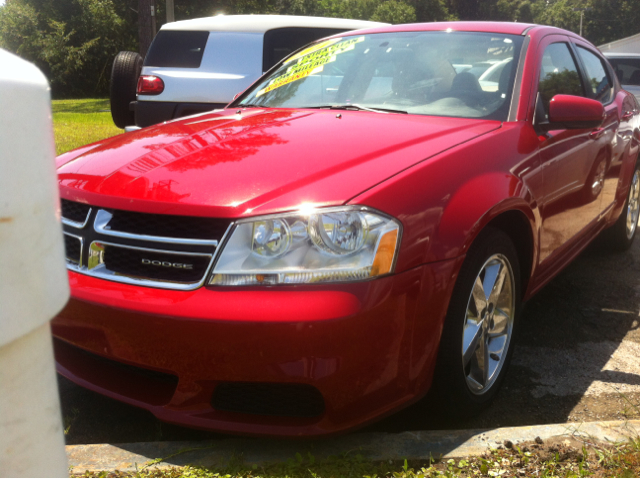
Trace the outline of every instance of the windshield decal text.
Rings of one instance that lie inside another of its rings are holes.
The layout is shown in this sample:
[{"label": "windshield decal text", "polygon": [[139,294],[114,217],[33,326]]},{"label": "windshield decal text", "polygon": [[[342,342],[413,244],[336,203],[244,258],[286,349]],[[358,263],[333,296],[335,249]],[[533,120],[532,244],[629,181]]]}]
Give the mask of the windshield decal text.
[{"label": "windshield decal text", "polygon": [[268,92],[290,83],[304,78],[310,75],[321,72],[326,64],[336,60],[337,55],[354,49],[357,43],[364,41],[364,36],[337,42],[339,39],[329,40],[313,46],[295,55],[284,63],[287,64],[296,62],[288,68],[285,73],[273,79],[268,86],[256,93],[256,98]]}]

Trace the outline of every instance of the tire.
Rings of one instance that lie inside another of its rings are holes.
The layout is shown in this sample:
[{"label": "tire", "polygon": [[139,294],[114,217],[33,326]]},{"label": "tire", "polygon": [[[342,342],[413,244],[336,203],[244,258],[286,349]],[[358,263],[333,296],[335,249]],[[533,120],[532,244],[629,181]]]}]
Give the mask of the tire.
[{"label": "tire", "polygon": [[[498,390],[507,370],[514,348],[514,337],[517,321],[521,308],[521,281],[517,250],[511,240],[502,230],[488,227],[478,237],[472,245],[462,266],[456,282],[445,321],[439,349],[433,387],[436,399],[443,407],[461,418],[471,417],[489,405]],[[488,299],[484,290],[490,291]],[[493,338],[486,333],[497,334]]]},{"label": "tire", "polygon": [[122,51],[117,54],[114,60],[111,73],[110,92],[110,104],[112,117],[116,126],[120,128],[135,124],[135,119],[134,112],[130,111],[129,106],[131,102],[136,100],[137,81],[142,69],[143,59],[138,53],[129,51]]},{"label": "tire", "polygon": [[614,225],[603,232],[603,238],[608,248],[614,251],[622,252],[628,250],[631,246],[637,233],[637,227],[640,210],[640,164],[637,161],[624,207],[618,219]]}]

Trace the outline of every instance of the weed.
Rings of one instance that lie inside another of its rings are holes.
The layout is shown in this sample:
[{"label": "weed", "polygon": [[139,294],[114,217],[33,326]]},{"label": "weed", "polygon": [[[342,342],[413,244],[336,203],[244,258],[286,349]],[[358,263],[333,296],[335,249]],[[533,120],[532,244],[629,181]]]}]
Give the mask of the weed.
[{"label": "weed", "polygon": [[72,425],[75,421],[80,415],[80,411],[76,408],[72,408],[70,414],[63,417],[64,435],[68,435],[69,432]]},{"label": "weed", "polygon": [[[366,459],[359,453],[350,453],[324,458],[316,458],[310,452],[298,453],[287,461],[265,465],[245,464],[242,455],[234,455],[224,465],[209,468],[193,467],[152,468],[150,464],[131,473],[109,473],[108,477],[319,477],[384,477],[407,478],[425,477],[438,478],[475,477],[640,477],[640,437],[627,443],[602,445],[577,448],[558,444],[548,447],[549,452],[535,444],[508,449],[495,449],[479,457],[469,457],[458,459],[420,461],[410,460],[376,462]],[[87,473],[82,477],[104,477],[103,472]]]}]

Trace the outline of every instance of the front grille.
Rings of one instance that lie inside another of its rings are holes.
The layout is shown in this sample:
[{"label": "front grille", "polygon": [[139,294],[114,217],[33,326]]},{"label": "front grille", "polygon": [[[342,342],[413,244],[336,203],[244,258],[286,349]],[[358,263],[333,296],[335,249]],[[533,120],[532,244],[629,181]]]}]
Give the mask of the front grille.
[{"label": "front grille", "polygon": [[[183,290],[195,289],[204,283],[217,248],[231,222],[223,219],[139,213],[120,210],[109,210],[63,200],[63,223],[68,268],[81,273],[113,281],[155,287]],[[81,217],[84,212],[87,216]]]},{"label": "front grille", "polygon": [[218,219],[208,218],[140,213],[121,210],[109,210],[113,216],[107,225],[107,229],[114,231],[142,235],[176,238],[197,239],[214,239],[222,237],[228,225],[228,221],[222,221]]},{"label": "front grille", "polygon": [[164,253],[119,247],[105,244],[104,249],[103,262],[107,269],[115,273],[156,280],[184,282],[189,283],[199,281],[205,274],[211,259],[211,255],[195,255]]},{"label": "front grille", "polygon": [[215,388],[212,403],[213,408],[217,410],[260,415],[296,417],[316,417],[322,415],[325,407],[322,395],[315,387],[304,384],[239,383],[221,383]]},{"label": "front grille", "polygon": [[78,223],[84,223],[91,208],[89,205],[81,203],[70,201],[65,199],[61,199],[61,209],[62,217],[71,221]]},{"label": "front grille", "polygon": [[81,253],[81,240],[77,237],[65,234],[64,239],[66,255],[67,260],[73,263],[78,264],[80,263]]}]

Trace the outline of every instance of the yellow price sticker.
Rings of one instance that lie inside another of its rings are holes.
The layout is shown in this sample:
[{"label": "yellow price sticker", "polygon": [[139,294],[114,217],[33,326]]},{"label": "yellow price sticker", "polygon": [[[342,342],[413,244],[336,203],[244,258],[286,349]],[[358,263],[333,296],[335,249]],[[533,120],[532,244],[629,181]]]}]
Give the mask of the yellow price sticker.
[{"label": "yellow price sticker", "polygon": [[326,41],[308,48],[288,59],[285,64],[296,62],[288,68],[285,73],[273,79],[268,86],[256,93],[256,98],[268,92],[316,73],[323,71],[324,65],[336,60],[337,55],[354,49],[356,44],[364,41],[364,36],[341,41],[334,39]]}]

